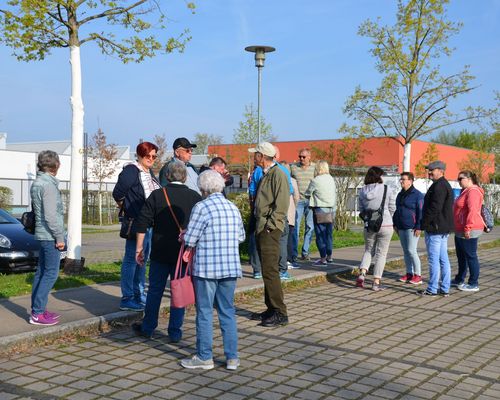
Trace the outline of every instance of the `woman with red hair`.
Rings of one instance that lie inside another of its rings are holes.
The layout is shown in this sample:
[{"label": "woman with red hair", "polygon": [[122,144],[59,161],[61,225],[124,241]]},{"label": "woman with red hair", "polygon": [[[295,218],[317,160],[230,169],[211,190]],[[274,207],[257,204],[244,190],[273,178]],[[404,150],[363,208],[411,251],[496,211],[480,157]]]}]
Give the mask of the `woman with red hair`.
[{"label": "woman with red hair", "polygon": [[[120,304],[120,310],[143,311],[146,298],[144,291],[145,285],[145,268],[136,263],[136,234],[135,223],[146,200],[153,190],[160,188],[160,184],[151,169],[157,157],[158,146],[149,142],[141,142],[136,149],[137,161],[125,165],[119,176],[118,181],[113,191],[113,197],[122,210],[123,223],[128,229],[122,229],[121,236],[126,239],[125,250],[121,270],[121,284],[122,296]],[[151,245],[151,229],[149,229],[144,238],[144,262],[148,261]]]}]

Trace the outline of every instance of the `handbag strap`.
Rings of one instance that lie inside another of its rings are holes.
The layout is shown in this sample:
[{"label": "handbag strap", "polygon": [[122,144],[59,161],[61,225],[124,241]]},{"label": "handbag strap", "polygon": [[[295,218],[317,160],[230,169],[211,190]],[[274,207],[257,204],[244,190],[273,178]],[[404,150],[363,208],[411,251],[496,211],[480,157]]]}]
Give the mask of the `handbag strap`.
[{"label": "handbag strap", "polygon": [[387,185],[384,185],[384,192],[381,204],[379,208],[379,212],[383,213],[383,211],[385,203],[386,196],[387,190]]},{"label": "handbag strap", "polygon": [[180,232],[182,231],[181,225],[180,225],[178,220],[173,210],[168,196],[165,188],[163,188],[163,192],[167,203],[168,205],[173,218]]}]

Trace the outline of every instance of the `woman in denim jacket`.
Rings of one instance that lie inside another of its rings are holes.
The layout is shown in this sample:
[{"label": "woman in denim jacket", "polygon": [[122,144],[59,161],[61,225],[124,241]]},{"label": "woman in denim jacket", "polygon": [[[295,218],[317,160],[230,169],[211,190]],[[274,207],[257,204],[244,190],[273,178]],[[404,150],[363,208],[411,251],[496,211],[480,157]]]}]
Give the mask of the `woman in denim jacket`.
[{"label": "woman in denim jacket", "polygon": [[58,323],[60,315],[46,310],[48,295],[57,279],[60,266],[60,252],[65,246],[64,235],[63,206],[60,192],[58,188],[59,182],[55,177],[60,166],[60,162],[57,153],[47,150],[39,153],[37,165],[38,169],[37,177],[31,187],[31,197],[33,210],[35,214],[35,239],[40,242],[39,260],[32,287],[30,324],[50,326]]},{"label": "woman in denim jacket", "polygon": [[414,176],[411,172],[403,172],[400,176],[400,182],[402,190],[398,194],[396,200],[396,210],[393,216],[394,227],[399,236],[400,241],[404,254],[404,259],[406,267],[406,274],[399,279],[399,281],[416,285],[422,284],[421,269],[421,263],[417,251],[418,242],[421,232],[420,224],[422,217],[422,211],[424,195],[413,186]]}]

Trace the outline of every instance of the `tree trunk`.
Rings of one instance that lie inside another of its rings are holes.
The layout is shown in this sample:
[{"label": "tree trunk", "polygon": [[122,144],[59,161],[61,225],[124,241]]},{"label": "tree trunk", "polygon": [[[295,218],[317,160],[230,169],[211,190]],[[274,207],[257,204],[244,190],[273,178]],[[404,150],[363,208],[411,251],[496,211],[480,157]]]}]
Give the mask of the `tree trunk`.
[{"label": "tree trunk", "polygon": [[403,164],[403,171],[401,172],[410,172],[410,167],[411,147],[411,143],[405,143],[404,147]]},{"label": "tree trunk", "polygon": [[102,226],[102,195],[101,191],[99,191],[98,196],[98,202],[99,220],[99,225]]},{"label": "tree trunk", "polygon": [[70,57],[72,84],[70,101],[72,109],[72,134],[71,157],[70,186],[70,199],[68,217],[68,250],[64,270],[65,273],[77,273],[83,270],[83,265],[84,261],[81,258],[81,252],[82,206],[82,183],[83,155],[84,147],[83,143],[84,111],[81,88],[82,87],[81,76],[80,46],[70,46]]}]

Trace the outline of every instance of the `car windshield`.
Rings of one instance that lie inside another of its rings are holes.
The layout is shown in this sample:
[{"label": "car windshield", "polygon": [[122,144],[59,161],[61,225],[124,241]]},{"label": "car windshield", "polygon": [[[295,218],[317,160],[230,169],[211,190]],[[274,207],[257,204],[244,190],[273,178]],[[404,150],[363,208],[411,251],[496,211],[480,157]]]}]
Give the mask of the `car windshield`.
[{"label": "car windshield", "polygon": [[20,223],[20,222],[9,214],[9,213],[2,209],[0,209],[0,224],[15,224]]}]

